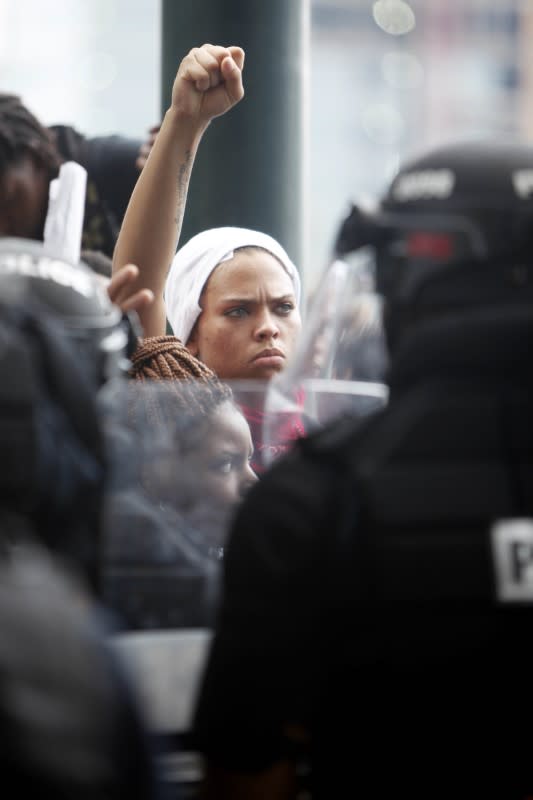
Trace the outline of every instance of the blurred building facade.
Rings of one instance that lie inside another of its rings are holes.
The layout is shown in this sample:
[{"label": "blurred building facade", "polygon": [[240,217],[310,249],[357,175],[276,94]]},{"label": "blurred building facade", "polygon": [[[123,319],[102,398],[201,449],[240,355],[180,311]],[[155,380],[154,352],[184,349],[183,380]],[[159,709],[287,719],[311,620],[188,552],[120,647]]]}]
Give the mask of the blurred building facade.
[{"label": "blurred building facade", "polygon": [[[302,274],[307,292],[311,292],[326,265],[337,224],[351,200],[380,193],[403,158],[442,141],[498,135],[533,137],[533,53],[528,45],[533,28],[533,2],[527,0],[308,0],[310,19],[309,43],[302,72],[305,84],[307,134],[301,148],[305,174]],[[49,123],[71,123],[87,134],[119,133],[141,137],[161,116],[161,0],[46,0],[0,0],[0,90],[17,92],[39,117]]]},{"label": "blurred building facade", "polygon": [[530,44],[533,27],[533,3],[525,0],[390,0],[313,0],[311,62],[310,229],[314,245],[307,268],[308,286],[326,265],[336,226],[351,199],[373,197],[385,187],[402,159],[441,142],[499,136],[521,136],[533,140],[533,55]]},{"label": "blurred building facade", "polygon": [[48,124],[57,123],[73,124],[81,131],[90,135],[114,133],[143,137],[150,126],[159,120],[161,12],[159,0],[45,0],[0,0],[0,90],[16,92],[38,117]]}]

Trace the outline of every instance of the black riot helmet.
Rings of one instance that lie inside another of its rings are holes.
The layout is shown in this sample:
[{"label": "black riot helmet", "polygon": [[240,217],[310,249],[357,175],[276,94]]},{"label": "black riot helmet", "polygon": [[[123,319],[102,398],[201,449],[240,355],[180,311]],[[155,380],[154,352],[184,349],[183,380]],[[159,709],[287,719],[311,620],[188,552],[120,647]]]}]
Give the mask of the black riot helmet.
[{"label": "black riot helmet", "polygon": [[61,326],[85,363],[85,368],[89,370],[96,385],[100,386],[110,379],[123,374],[129,365],[127,360],[135,345],[137,333],[135,322],[123,315],[119,308],[111,303],[103,283],[84,262],[73,264],[55,256],[40,242],[14,238],[0,239],[0,280],[1,296],[8,302],[24,305],[33,304],[50,313]]},{"label": "black riot helmet", "polygon": [[399,338],[419,322],[440,315],[480,309],[493,309],[533,303],[533,148],[520,143],[473,142],[443,146],[401,167],[376,211],[366,212],[354,206],[342,225],[336,241],[336,256],[341,257],[367,245],[375,249],[376,290],[385,298],[385,321],[390,349],[394,349]]}]

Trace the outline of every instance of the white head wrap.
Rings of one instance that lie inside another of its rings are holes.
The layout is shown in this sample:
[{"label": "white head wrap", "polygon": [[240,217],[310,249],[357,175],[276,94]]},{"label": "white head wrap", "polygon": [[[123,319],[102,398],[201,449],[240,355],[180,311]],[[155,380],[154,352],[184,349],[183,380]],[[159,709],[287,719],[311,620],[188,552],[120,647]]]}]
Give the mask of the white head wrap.
[{"label": "white head wrap", "polygon": [[199,302],[202,291],[210,275],[217,265],[232,258],[237,248],[252,246],[263,248],[272,254],[281,262],[293,283],[296,302],[299,306],[301,290],[298,271],[284,249],[275,239],[264,233],[243,228],[231,227],[220,227],[200,232],[178,250],[174,258],[167,278],[164,295],[167,316],[175,336],[186,344],[196,321],[201,312]]}]

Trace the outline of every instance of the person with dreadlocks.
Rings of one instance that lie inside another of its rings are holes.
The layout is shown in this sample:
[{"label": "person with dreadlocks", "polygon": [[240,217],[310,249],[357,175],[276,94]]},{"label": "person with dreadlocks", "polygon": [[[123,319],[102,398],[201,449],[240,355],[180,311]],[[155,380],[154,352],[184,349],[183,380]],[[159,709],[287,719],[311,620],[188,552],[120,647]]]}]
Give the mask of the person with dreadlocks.
[{"label": "person with dreadlocks", "polygon": [[112,255],[118,232],[129,198],[155,137],[154,129],[150,129],[149,137],[146,142],[116,135],[88,138],[73,128],[65,125],[44,126],[15,94],[0,93],[0,236],[15,236],[32,239],[42,239],[48,205],[50,181],[57,176],[60,165],[66,161],[76,161],[87,170],[87,182],[82,247]]},{"label": "person with dreadlocks", "polygon": [[132,364],[130,371],[130,377],[143,382],[150,380],[168,380],[198,378],[203,380],[216,378],[215,373],[198,359],[194,357],[186,347],[175,337],[171,335],[149,337],[140,341],[131,358]]}]

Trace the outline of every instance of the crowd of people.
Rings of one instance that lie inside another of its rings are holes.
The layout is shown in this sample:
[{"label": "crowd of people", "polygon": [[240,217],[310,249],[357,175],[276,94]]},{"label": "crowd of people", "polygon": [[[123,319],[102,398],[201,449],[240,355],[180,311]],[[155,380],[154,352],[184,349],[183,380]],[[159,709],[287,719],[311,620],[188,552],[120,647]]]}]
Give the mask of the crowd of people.
[{"label": "crowd of people", "polygon": [[[1,499],[0,676],[0,763],[20,787],[57,797],[164,797],[156,750],[127,671],[106,643],[115,630],[208,626],[215,631],[195,701],[190,741],[206,761],[200,796],[214,798],[365,797],[533,797],[526,684],[533,657],[528,635],[533,597],[533,469],[531,349],[533,334],[533,196],[533,148],[518,142],[444,146],[402,166],[373,215],[354,208],[340,227],[334,255],[340,264],[351,253],[361,254],[342,309],[322,303],[313,358],[336,380],[383,379],[389,399],[366,417],[346,413],[312,433],[303,381],[287,381],[270,405],[265,399],[288,371],[302,340],[300,267],[268,232],[233,226],[204,230],[184,244],[180,239],[190,177],[206,129],[244,97],[244,50],[207,44],[192,49],[179,64],[168,109],[145,143],[112,137],[91,141],[67,126],[44,127],[14,95],[0,95],[0,357],[7,378],[0,392]],[[70,263],[45,243],[51,184],[67,161],[77,161],[87,172],[83,230],[75,263]]]}]

